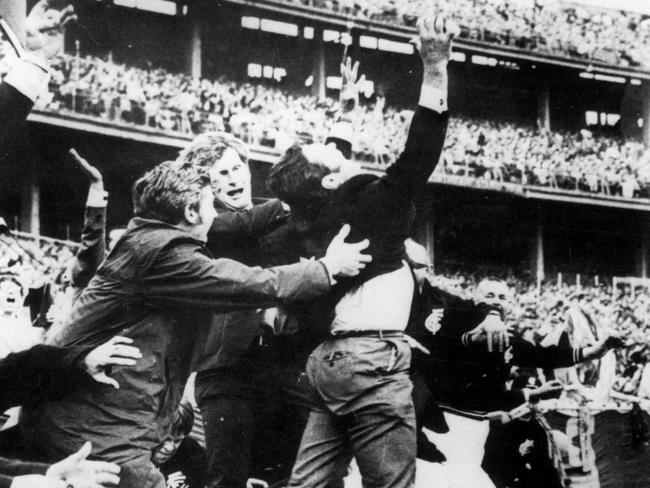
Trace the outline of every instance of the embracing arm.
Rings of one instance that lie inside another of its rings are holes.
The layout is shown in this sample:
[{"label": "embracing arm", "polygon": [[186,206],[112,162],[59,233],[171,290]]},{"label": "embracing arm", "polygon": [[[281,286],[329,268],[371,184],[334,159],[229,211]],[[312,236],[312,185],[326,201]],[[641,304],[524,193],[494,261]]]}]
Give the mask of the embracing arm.
[{"label": "embracing arm", "polygon": [[219,239],[228,239],[248,237],[261,237],[273,231],[285,222],[289,213],[282,204],[280,200],[272,199],[249,210],[237,212],[228,212],[220,214],[215,218],[208,234],[208,242],[213,241],[218,242]]}]

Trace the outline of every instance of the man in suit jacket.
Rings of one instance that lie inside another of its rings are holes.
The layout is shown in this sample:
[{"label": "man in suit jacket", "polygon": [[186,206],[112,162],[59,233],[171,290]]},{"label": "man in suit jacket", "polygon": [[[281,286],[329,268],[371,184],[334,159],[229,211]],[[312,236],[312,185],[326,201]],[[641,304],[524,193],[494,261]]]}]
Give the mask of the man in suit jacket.
[{"label": "man in suit jacket", "polygon": [[213,259],[204,244],[216,213],[208,173],[190,164],[165,162],[151,170],[134,185],[133,196],[135,217],[78,300],[66,325],[55,340],[64,346],[95,345],[118,332],[131,338],[144,355],[135,368],[113,368],[113,378],[121,384],[118,391],[94,385],[24,413],[21,426],[30,447],[47,460],[75,451],[85,439],[92,440],[96,458],[119,463],[122,468],[121,488],[163,487],[165,481],[151,462],[151,452],[165,437],[195,356],[197,344],[203,344],[212,313],[271,305],[278,301],[312,298],[328,292],[333,275],[358,273],[368,259],[359,253],[368,243],[344,244],[346,228],[333,242],[327,255],[319,261],[268,269],[252,268],[228,259]]},{"label": "man in suit jacket", "polygon": [[292,252],[302,257],[321,256],[325,240],[340,222],[351,222],[354,238],[369,238],[374,260],[358,277],[340,280],[335,291],[305,307],[294,308],[300,328],[307,334],[321,334],[326,339],[308,356],[307,375],[316,392],[314,399],[317,405],[311,411],[288,486],[324,486],[334,474],[344,470],[352,453],[357,461],[364,482],[377,487],[412,486],[415,470],[415,424],[409,375],[410,349],[404,335],[413,294],[413,281],[408,267],[403,263],[404,245],[414,218],[414,200],[423,190],[439,159],[447,126],[446,69],[451,36],[458,28],[440,18],[419,23],[424,76],[419,107],[415,110],[404,152],[382,177],[357,173],[354,168],[334,146],[293,146],[269,174],[269,187],[292,207],[292,225],[284,230],[284,255]]},{"label": "man in suit jacket", "polygon": [[533,389],[506,389],[506,383],[512,366],[551,368],[567,367],[580,362],[601,357],[610,349],[622,346],[619,339],[605,335],[596,345],[580,348],[565,346],[542,347],[513,336],[506,347],[488,349],[486,330],[491,321],[502,325],[508,310],[509,293],[506,283],[496,278],[487,278],[478,283],[473,300],[464,300],[431,285],[427,279],[423,282],[421,291],[415,300],[407,332],[428,350],[428,355],[416,350],[413,357],[413,371],[414,395],[418,425],[425,434],[418,437],[420,452],[432,451],[431,442],[445,455],[448,474],[461,486],[492,487],[493,483],[482,468],[486,440],[490,430],[488,413],[508,411],[524,403],[557,396],[562,392],[562,384],[551,382]]},{"label": "man in suit jacket", "polygon": [[[208,486],[216,488],[244,488],[247,480],[266,464],[266,458],[263,454],[268,443],[260,441],[259,426],[274,424],[267,414],[272,403],[272,365],[268,344],[262,342],[261,331],[263,312],[258,309],[245,309],[214,315],[196,368],[195,397],[201,411],[205,429],[208,467],[207,476]],[[215,257],[232,259],[250,266],[260,265],[263,261],[258,243],[259,238],[284,223],[289,214],[277,199],[254,205],[251,193],[251,176],[248,164],[248,149],[243,142],[226,133],[213,132],[200,135],[180,153],[178,160],[206,168],[209,172],[215,197],[215,208],[219,214],[208,235],[207,248]],[[250,216],[250,232],[239,233],[230,220],[236,216]]]}]

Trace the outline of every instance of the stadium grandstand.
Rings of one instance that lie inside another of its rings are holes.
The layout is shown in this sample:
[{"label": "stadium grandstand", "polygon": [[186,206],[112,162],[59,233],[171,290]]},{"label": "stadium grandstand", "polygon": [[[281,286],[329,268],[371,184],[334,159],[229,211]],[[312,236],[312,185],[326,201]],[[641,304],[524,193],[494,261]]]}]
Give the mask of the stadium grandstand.
[{"label": "stadium grandstand", "polygon": [[[508,322],[527,340],[542,342],[569,331],[585,343],[598,337],[600,329],[617,331],[635,346],[616,353],[610,381],[612,394],[598,411],[589,413],[586,401],[573,398],[550,408],[547,416],[552,427],[566,433],[577,453],[568,448],[563,464],[577,487],[641,487],[648,476],[650,410],[650,24],[650,8],[613,9],[608,3],[553,0],[80,0],[74,3],[78,20],[66,30],[61,52],[52,63],[48,93],[40,96],[24,131],[0,159],[0,272],[22,275],[26,284],[57,279],[78,246],[87,187],[65,157],[71,146],[101,171],[109,194],[108,229],[124,227],[132,215],[131,188],[137,177],[161,161],[170,160],[198,134],[215,130],[229,132],[250,144],[253,195],[262,199],[273,197],[264,183],[271,167],[293,142],[324,142],[333,124],[341,83],[339,65],[348,55],[359,62],[366,81],[359,106],[350,116],[354,129],[353,156],[367,170],[381,175],[402,151],[418,94],[420,63],[412,43],[418,17],[444,15],[461,25],[461,36],[454,41],[450,69],[450,120],[442,159],[418,205],[413,238],[427,248],[437,286],[469,299],[483,276],[499,276],[508,282],[514,307]],[[579,372],[581,383],[594,390],[606,380],[587,367]],[[9,70],[12,55],[0,50],[0,78]],[[25,2],[19,1],[0,12],[11,19]],[[620,480],[623,469],[631,473],[629,485]],[[641,439],[631,448],[624,435]]]}]

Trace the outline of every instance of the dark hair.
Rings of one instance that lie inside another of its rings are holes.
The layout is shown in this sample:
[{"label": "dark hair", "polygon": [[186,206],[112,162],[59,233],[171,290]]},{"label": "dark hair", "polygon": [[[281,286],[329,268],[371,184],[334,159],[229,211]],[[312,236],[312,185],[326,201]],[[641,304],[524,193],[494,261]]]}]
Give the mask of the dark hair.
[{"label": "dark hair", "polygon": [[135,216],[163,221],[172,224],[177,224],[182,221],[186,206],[198,211],[203,188],[210,185],[210,180],[207,168],[198,167],[190,163],[167,161],[158,165],[136,181],[133,187],[132,196]]},{"label": "dark hair", "polygon": [[267,188],[279,198],[292,206],[305,206],[320,205],[326,197],[327,191],[322,185],[322,179],[332,171],[324,165],[310,162],[304,154],[300,145],[294,143],[285,153],[279,161],[271,169],[267,178]]},{"label": "dark hair", "polygon": [[171,434],[174,436],[181,436],[179,435],[187,436],[191,432],[194,422],[194,415],[193,408],[187,400],[182,400],[173,416],[171,427]]}]

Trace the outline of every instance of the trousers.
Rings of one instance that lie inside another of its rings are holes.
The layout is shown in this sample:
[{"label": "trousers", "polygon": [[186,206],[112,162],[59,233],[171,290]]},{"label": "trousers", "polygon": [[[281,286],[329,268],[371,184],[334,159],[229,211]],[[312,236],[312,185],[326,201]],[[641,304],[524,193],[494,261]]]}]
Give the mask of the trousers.
[{"label": "trousers", "polygon": [[314,407],[310,413],[289,483],[289,487],[322,488],[333,478],[345,473],[352,457],[356,460],[365,488],[393,488],[412,487],[414,482],[416,450],[415,419],[409,370],[411,355],[409,345],[400,337],[383,338],[362,336],[335,338],[326,341],[316,348],[309,358],[306,373],[315,393]]}]

